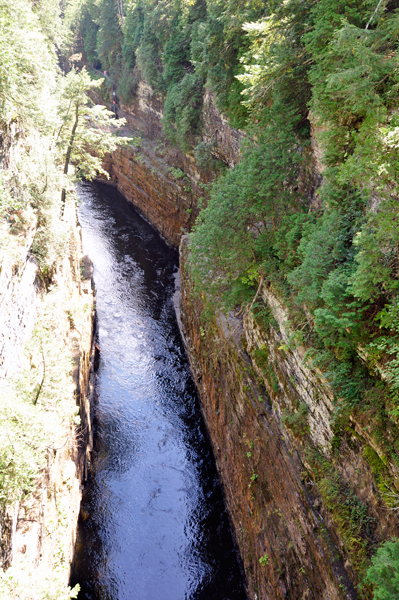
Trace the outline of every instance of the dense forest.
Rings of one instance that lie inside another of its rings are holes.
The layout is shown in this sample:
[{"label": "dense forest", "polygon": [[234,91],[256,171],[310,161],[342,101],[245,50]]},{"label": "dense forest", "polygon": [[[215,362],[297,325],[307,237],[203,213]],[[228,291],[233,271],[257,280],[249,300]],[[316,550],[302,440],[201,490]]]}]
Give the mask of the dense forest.
[{"label": "dense forest", "polygon": [[[399,494],[387,465],[399,470],[399,188],[399,4],[394,0],[242,0],[78,0],[59,4],[54,0],[14,0],[0,5],[0,135],[2,140],[0,182],[0,251],[18,264],[19,246],[34,222],[37,226],[32,251],[39,262],[44,286],[51,292],[52,275],[68,244],[68,230],[59,215],[77,177],[93,177],[101,168],[101,156],[115,148],[115,139],[85,127],[85,116],[110,122],[106,113],[89,107],[86,91],[99,85],[98,70],[105,71],[121,100],[129,105],[142,78],[164,102],[163,130],[165,137],[195,159],[202,168],[215,171],[213,181],[203,193],[208,199],[190,235],[190,264],[198,295],[204,300],[204,324],[218,310],[229,311],[248,304],[256,315],[258,286],[267,282],[290,310],[291,346],[306,345],[308,365],[323,372],[335,395],[333,451],[339,455],[341,441],[351,432],[350,415],[365,414],[381,456],[370,450],[367,457],[388,510],[398,510]],[[64,387],[69,368],[49,334],[49,315],[44,314],[36,330],[30,368],[2,396],[2,415],[10,415],[9,398],[14,394],[22,399],[17,419],[28,433],[22,436],[10,417],[3,417],[0,426],[9,432],[0,443],[2,506],[12,502],[20,488],[31,488],[45,448],[46,411],[55,409],[54,399]],[[331,465],[309,447],[309,456],[326,502],[342,528],[349,527],[348,548],[363,582],[373,587],[375,599],[395,598],[399,593],[399,541],[392,539],[377,549],[360,533],[368,528],[361,502],[348,504]],[[212,143],[201,140],[201,113],[205,88],[212,89],[218,107],[234,127],[245,132],[241,160],[232,170],[214,160]],[[52,387],[40,390],[42,353],[53,357]],[[65,68],[67,56],[82,52],[88,71],[77,72]],[[36,405],[39,392],[47,399]],[[73,177],[68,170],[69,163],[75,166]],[[96,146],[95,158],[87,150]]]}]

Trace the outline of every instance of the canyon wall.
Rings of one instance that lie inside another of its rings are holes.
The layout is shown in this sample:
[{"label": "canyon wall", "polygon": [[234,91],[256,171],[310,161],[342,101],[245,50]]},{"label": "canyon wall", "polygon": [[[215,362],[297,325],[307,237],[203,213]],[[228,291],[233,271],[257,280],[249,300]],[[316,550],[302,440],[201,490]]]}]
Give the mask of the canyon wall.
[{"label": "canyon wall", "polygon": [[[48,580],[48,587],[54,591],[54,585],[68,586],[69,568],[73,555],[81,495],[81,484],[86,478],[92,444],[90,409],[90,400],[93,393],[93,350],[94,301],[91,263],[87,257],[82,257],[80,230],[77,223],[75,205],[73,201],[67,205],[64,216],[70,231],[68,251],[59,264],[51,282],[56,295],[56,321],[60,344],[64,345],[73,364],[73,383],[68,391],[68,406],[64,406],[66,417],[59,423],[57,415],[50,412],[48,418],[53,418],[54,429],[60,430],[56,447],[48,447],[46,459],[35,482],[33,493],[21,494],[19,499],[6,509],[1,516],[1,560],[3,569],[11,567],[16,585],[27,586],[32,593]],[[34,223],[26,234],[24,246],[19,248],[17,256],[9,253],[2,258],[0,277],[0,384],[4,385],[10,377],[18,378],[22,369],[29,368],[24,347],[33,334],[46,297],[45,284],[37,261],[31,251],[36,226]],[[78,410],[81,424],[77,425],[68,416]],[[57,580],[53,580],[54,573],[59,573]]]},{"label": "canyon wall", "polygon": [[[115,186],[143,215],[148,221],[154,225],[166,241],[174,247],[178,247],[182,234],[189,231],[193,225],[201,207],[206,204],[207,194],[206,185],[212,181],[214,174],[211,170],[200,168],[191,154],[185,154],[162,137],[162,104],[146,83],[140,81],[135,101],[129,106],[122,104],[119,116],[126,119],[126,125],[120,131],[120,135],[133,138],[129,145],[119,147],[112,155],[106,158],[103,165],[110,177],[108,183]],[[240,142],[244,135],[241,131],[229,127],[226,118],[217,111],[212,93],[208,90],[205,95],[203,113],[204,126],[202,140],[211,146],[214,158],[231,167],[240,160]],[[105,101],[99,96],[93,94],[93,100],[99,103]]]},{"label": "canyon wall", "polygon": [[[360,578],[369,552],[383,540],[399,533],[397,516],[387,505],[379,489],[375,468],[382,453],[367,433],[367,422],[354,419],[337,446],[337,432],[331,429],[334,406],[331,392],[321,374],[309,369],[305,359],[306,347],[293,347],[288,324],[288,312],[276,295],[264,284],[262,291],[263,310],[257,318],[247,312],[244,317],[222,316],[204,323],[201,313],[203,307],[193,293],[191,281],[185,266],[187,262],[187,241],[181,248],[182,293],[181,302],[183,331],[224,487],[227,501],[247,575],[250,598],[318,598],[333,599],[358,597]],[[381,465],[386,477],[394,478],[395,465]],[[370,591],[365,587],[359,597],[369,597]]]},{"label": "canyon wall", "polygon": [[[312,598],[330,600],[371,596],[370,588],[358,588],[369,557],[383,540],[399,533],[398,519],[384,492],[384,480],[398,498],[396,466],[385,461],[383,449],[371,437],[366,417],[351,417],[350,426],[331,428],[334,411],[333,396],[322,374],[308,367],[306,346],[294,342],[287,309],[276,292],[264,283],[260,291],[257,310],[203,321],[201,301],[195,297],[187,268],[187,239],[183,238],[181,249],[181,324],[192,368],[201,398],[202,408],[213,446],[247,579],[249,598],[260,600]],[[127,119],[126,136],[133,133],[142,140],[117,151],[106,163],[113,184],[132,202],[172,245],[176,246],[193,223],[203,196],[203,185],[213,176],[197,167],[194,158],[174,148],[162,138],[160,122],[163,107],[147,85],[140,84],[134,104],[123,107],[122,115]],[[239,159],[239,144],[244,134],[232,128],[216,108],[211,93],[207,92],[204,99],[204,141],[213,142],[212,153],[231,168]],[[314,139],[314,180],[309,184],[311,205],[317,206],[318,198],[315,190],[320,179],[321,158],[318,145]]]}]

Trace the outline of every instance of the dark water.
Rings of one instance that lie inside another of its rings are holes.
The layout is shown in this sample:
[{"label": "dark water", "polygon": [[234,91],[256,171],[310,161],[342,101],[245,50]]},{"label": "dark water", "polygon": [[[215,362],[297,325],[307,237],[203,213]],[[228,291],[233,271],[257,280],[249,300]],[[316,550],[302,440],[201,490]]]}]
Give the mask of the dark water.
[{"label": "dark water", "polygon": [[82,226],[84,250],[94,261],[101,358],[97,381],[98,404],[95,409],[95,446],[94,473],[84,492],[75,560],[71,583],[80,582],[82,589],[79,599],[137,600],[245,600],[245,593],[212,454],[177,326],[171,299],[178,260],[154,231],[115,190],[98,184],[85,183],[80,188],[79,220]]}]

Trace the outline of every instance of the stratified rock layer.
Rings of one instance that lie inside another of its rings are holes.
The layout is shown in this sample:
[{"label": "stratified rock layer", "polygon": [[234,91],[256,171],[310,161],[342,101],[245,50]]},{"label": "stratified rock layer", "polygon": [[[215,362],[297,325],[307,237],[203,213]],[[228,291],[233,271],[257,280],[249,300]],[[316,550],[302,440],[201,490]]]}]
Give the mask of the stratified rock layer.
[{"label": "stratified rock layer", "polygon": [[[93,338],[93,295],[91,273],[87,256],[83,261],[80,235],[74,203],[68,203],[64,216],[70,227],[69,254],[64,256],[52,280],[59,293],[58,323],[65,344],[74,362],[73,373],[73,386],[70,391],[68,413],[79,405],[80,425],[75,427],[67,418],[62,424],[62,440],[57,448],[48,448],[47,460],[36,481],[35,490],[24,499],[16,502],[0,516],[0,535],[1,539],[0,558],[2,568],[15,567],[20,573],[39,569],[42,578],[50,577],[55,567],[64,566],[65,587],[68,583],[68,566],[73,558],[81,496],[81,483],[86,479],[92,445],[90,406],[94,390],[93,361],[94,357]],[[44,292],[36,260],[30,253],[35,230],[33,225],[26,237],[25,247],[20,248],[18,263],[12,264],[12,254],[1,263],[0,278],[0,385],[5,378],[16,374],[24,366],[24,345],[32,334],[41,305]],[[67,309],[71,306],[76,307],[73,323]]]},{"label": "stratified rock layer", "polygon": [[[365,562],[381,541],[399,533],[398,520],[394,512],[389,510],[378,488],[368,457],[372,451],[377,458],[383,453],[374,443],[366,421],[352,417],[351,425],[339,441],[340,455],[333,454],[335,434],[331,427],[334,405],[332,393],[322,375],[306,365],[306,347],[291,344],[287,309],[272,289],[263,284],[258,300],[266,320],[247,313],[237,319],[232,315],[205,322],[201,318],[202,305],[194,295],[187,267],[188,246],[186,238],[181,247],[181,325],[192,368],[200,394],[203,413],[209,431],[247,577],[249,598],[258,600],[291,599],[355,599]],[[172,245],[177,245],[183,232],[193,225],[203,184],[212,176],[198,169],[193,158],[174,149],[161,138],[162,106],[146,85],[141,84],[134,106],[124,107],[129,127],[141,133],[141,143],[117,151],[106,163],[114,184],[148,219]],[[204,99],[204,141],[211,145],[213,155],[231,167],[240,159],[239,150],[242,133],[229,127],[228,121],[217,111],[211,93],[207,92]],[[362,531],[363,539],[347,531],[340,520],[340,503],[346,503],[347,512],[363,509],[367,528]],[[317,208],[319,200],[315,191],[320,180],[321,159],[317,154],[314,158],[314,170],[308,188],[309,203]],[[394,465],[383,466],[394,485],[397,477]],[[370,597],[370,590],[363,589],[364,597]]]},{"label": "stratified rock layer", "polygon": [[[150,87],[140,81],[135,102],[129,106],[123,105],[118,115],[126,119],[126,126],[121,129],[121,135],[132,138],[132,144],[121,147],[105,159],[103,166],[110,176],[108,183],[115,186],[143,215],[161,234],[173,246],[178,247],[182,234],[190,230],[199,212],[199,206],[206,204],[207,196],[206,185],[215,175],[208,170],[199,168],[193,156],[189,154],[185,154],[162,137],[162,103],[153,93]],[[214,157],[232,168],[240,159],[240,142],[244,134],[238,130],[229,127],[227,120],[217,109],[211,91],[205,93],[203,114],[204,122],[203,141],[208,144]],[[101,97],[95,96],[95,101],[100,103]]]}]

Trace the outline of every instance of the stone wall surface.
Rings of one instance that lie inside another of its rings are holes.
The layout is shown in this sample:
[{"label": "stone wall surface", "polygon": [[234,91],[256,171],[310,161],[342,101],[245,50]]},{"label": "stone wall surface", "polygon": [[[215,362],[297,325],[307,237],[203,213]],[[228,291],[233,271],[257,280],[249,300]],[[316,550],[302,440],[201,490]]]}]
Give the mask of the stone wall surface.
[{"label": "stone wall surface", "polygon": [[38,297],[41,290],[37,280],[37,262],[29,253],[30,248],[35,230],[34,226],[28,233],[25,246],[19,253],[17,267],[10,258],[2,261],[0,271],[0,380],[14,372],[20,367],[21,353],[24,343],[29,338],[34,326],[36,316]]},{"label": "stone wall surface", "polygon": [[[349,502],[349,510],[361,506],[370,527],[367,540],[369,554],[385,539],[399,534],[399,526],[395,511],[389,510],[381,494],[365,451],[370,449],[383,458],[383,452],[375,443],[367,418],[353,415],[343,438],[339,440],[339,456],[333,455],[336,433],[331,425],[334,414],[333,395],[321,373],[306,362],[306,346],[293,344],[287,308],[274,291],[264,283],[258,300],[270,320],[263,321],[247,311],[243,317],[219,317],[213,321],[204,322],[201,317],[202,305],[194,295],[187,267],[187,241],[184,237],[180,253],[181,281],[180,324],[201,398],[202,409],[210,435],[247,578],[250,600],[299,599],[357,599],[359,579],[365,554],[356,535],[347,536],[338,517],[339,507],[320,493],[320,478],[311,459],[312,452],[335,468],[332,481],[338,490],[335,502]],[[141,85],[133,106],[123,107],[128,122],[142,137],[141,144],[118,150],[107,162],[112,182],[150,221],[171,244],[177,245],[184,230],[189,231],[196,215],[202,184],[211,178],[198,168],[192,156],[184,155],[162,139],[159,123],[163,108],[147,86]],[[204,141],[212,147],[213,155],[231,167],[239,161],[242,133],[230,127],[226,118],[217,111],[212,94],[207,90],[204,99]],[[324,164],[314,125],[312,169],[306,184],[310,207],[317,208],[320,201],[317,192]],[[386,464],[394,485],[398,478],[395,465]],[[183,178],[190,183],[190,192],[184,190]],[[185,174],[175,177],[177,168]],[[365,598],[370,596],[370,590],[364,589]],[[328,482],[328,472],[324,477],[324,487]]]},{"label": "stone wall surface", "polygon": [[[259,377],[249,354],[249,344],[259,341],[259,333],[245,321],[232,317],[201,325],[200,316],[201,306],[192,296],[191,282],[185,268],[185,250],[184,245],[181,259],[182,281],[181,309],[184,335],[201,398],[202,409],[211,438],[247,577],[249,598],[254,599],[313,598],[322,599],[355,598],[355,591],[351,579],[351,572],[339,550],[336,537],[327,515],[323,514],[320,502],[311,485],[306,485],[303,474],[304,468],[294,442],[282,432],[278,409],[265,390],[263,377]],[[292,375],[302,379],[302,371],[287,365],[284,382]],[[311,383],[303,379],[303,395],[308,398],[312,392]],[[323,437],[325,433],[321,422],[319,435]],[[346,595],[341,594],[340,586],[345,587]],[[243,338],[248,338],[251,342],[243,344]]]},{"label": "stone wall surface", "polygon": [[[72,233],[69,246],[69,255],[64,257],[55,274],[53,281],[60,292],[59,327],[63,332],[64,342],[74,360],[73,383],[70,394],[71,409],[77,405],[80,409],[80,426],[75,426],[67,419],[63,426],[62,438],[58,448],[49,448],[46,461],[36,482],[34,493],[25,500],[17,502],[1,516],[1,560],[3,568],[12,566],[21,571],[31,572],[38,568],[44,576],[50,576],[55,566],[62,564],[67,567],[72,562],[81,496],[81,484],[86,478],[92,445],[90,401],[94,393],[93,369],[94,355],[93,337],[94,301],[91,276],[90,262],[86,256],[82,258],[80,234],[74,205],[70,204],[63,217],[70,223]],[[0,383],[6,376],[15,375],[23,364],[23,346],[32,333],[41,304],[43,289],[38,277],[38,265],[29,252],[34,234],[34,229],[28,233],[26,245],[16,267],[3,261],[0,273],[0,336]],[[72,304],[75,308],[73,323],[67,310]],[[68,582],[69,573],[66,567],[65,574],[65,586]]]},{"label": "stone wall surface", "polygon": [[[247,576],[249,597],[258,599],[297,598],[337,599],[357,597],[359,565],[332,510],[328,509],[318,489],[307,452],[315,448],[327,458],[331,456],[333,432],[331,428],[333,405],[331,392],[320,374],[305,365],[305,347],[290,348],[290,335],[286,308],[266,285],[262,291],[263,300],[271,310],[273,324],[259,322],[247,312],[243,318],[228,317],[205,323],[201,319],[202,306],[195,297],[186,267],[187,242],[183,241],[181,249],[181,322],[188,353],[201,398],[201,404],[212,442]],[[359,421],[347,443],[341,442],[339,458],[334,460],[341,486],[354,492],[366,508],[372,530],[369,534],[376,547],[381,541],[399,533],[398,517],[383,501],[370,468],[364,456],[364,450],[371,441]],[[306,421],[301,432],[284,422],[284,414],[295,415],[299,406],[306,406]]]},{"label": "stone wall surface", "polygon": [[216,106],[214,95],[208,87],[205,92],[203,100],[203,137],[204,141],[212,145],[213,154],[231,168],[240,161],[241,155],[241,143],[246,136],[245,133],[230,126],[227,117],[220,112]]},{"label": "stone wall surface", "polygon": [[106,158],[103,165],[110,175],[109,183],[115,186],[143,215],[149,222],[155,226],[166,241],[177,248],[183,231],[189,231],[198,213],[196,200],[201,194],[196,175],[190,167],[189,161],[178,151],[169,149],[157,148],[154,142],[145,139],[139,146],[133,144],[121,147],[110,157]]},{"label": "stone wall surface", "polygon": [[[178,248],[182,233],[189,231],[199,213],[199,206],[206,205],[207,197],[206,185],[214,178],[214,173],[198,166],[193,154],[186,154],[169,143],[162,135],[163,103],[146,83],[140,80],[135,98],[129,105],[122,104],[118,114],[126,120],[126,126],[121,129],[121,135],[132,138],[132,143],[121,147],[105,159],[103,166],[110,176],[108,183],[115,186],[158,230],[168,243]],[[229,126],[227,119],[216,108],[213,94],[208,89],[204,95],[203,116],[203,141],[208,144],[213,157],[232,167],[240,160],[240,145],[244,133]],[[93,100],[98,103],[105,101],[99,96],[93,93]]]}]

